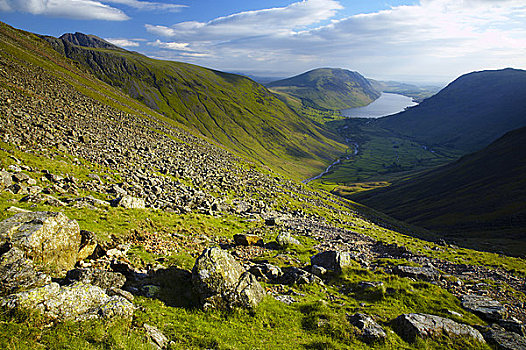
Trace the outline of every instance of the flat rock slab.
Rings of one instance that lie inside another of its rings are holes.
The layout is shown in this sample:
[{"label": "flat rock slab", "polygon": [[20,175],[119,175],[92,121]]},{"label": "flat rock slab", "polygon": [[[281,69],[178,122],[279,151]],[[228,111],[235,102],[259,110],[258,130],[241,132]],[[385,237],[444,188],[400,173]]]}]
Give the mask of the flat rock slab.
[{"label": "flat rock slab", "polygon": [[487,342],[495,346],[499,350],[526,350],[526,338],[518,334],[513,332],[509,332],[502,328],[496,325],[492,325],[483,334]]},{"label": "flat rock slab", "polygon": [[412,342],[418,337],[422,338],[443,336],[470,337],[477,341],[483,343],[485,342],[483,337],[479,331],[469,325],[461,324],[449,319],[433,315],[417,313],[410,314],[404,314],[397,317],[393,322],[393,328],[404,340]]},{"label": "flat rock slab", "polygon": [[463,295],[461,298],[461,306],[471,312],[475,313],[488,320],[495,321],[501,320],[506,318],[506,309],[500,302],[485,296],[473,295]]},{"label": "flat rock slab", "polygon": [[13,309],[17,309],[36,310],[50,318],[63,321],[68,320],[79,321],[98,317],[111,318],[116,316],[127,317],[131,317],[135,308],[129,301],[120,296],[109,296],[99,287],[79,282],[66,286],[61,286],[53,282],[45,286],[10,295],[1,301],[0,305]]},{"label": "flat rock slab", "polygon": [[431,267],[419,267],[399,265],[400,266],[396,266],[393,272],[402,277],[408,277],[413,278],[418,280],[431,281],[436,280],[440,277],[440,273],[435,269]]}]

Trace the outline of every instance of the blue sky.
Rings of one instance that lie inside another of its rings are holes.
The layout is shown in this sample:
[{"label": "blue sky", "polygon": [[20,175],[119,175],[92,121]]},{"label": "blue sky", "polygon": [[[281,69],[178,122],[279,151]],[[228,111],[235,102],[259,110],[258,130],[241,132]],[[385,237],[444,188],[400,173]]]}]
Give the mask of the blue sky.
[{"label": "blue sky", "polygon": [[283,77],[296,74],[318,67],[339,67],[354,70],[373,78],[420,82],[447,82],[464,73],[476,70],[511,67],[526,68],[526,2],[522,0],[282,0],[237,1],[191,0],[0,0],[0,20],[18,28],[38,33],[59,36],[64,33],[77,31],[96,35],[125,48],[143,53],[151,57],[182,61],[226,71],[241,72],[254,75]]}]

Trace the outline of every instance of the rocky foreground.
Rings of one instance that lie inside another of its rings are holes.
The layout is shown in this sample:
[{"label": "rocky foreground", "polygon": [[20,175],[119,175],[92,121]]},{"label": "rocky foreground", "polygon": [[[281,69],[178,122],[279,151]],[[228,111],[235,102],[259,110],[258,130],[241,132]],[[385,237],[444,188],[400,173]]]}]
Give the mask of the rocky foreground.
[{"label": "rocky foreground", "polygon": [[[525,283],[522,260],[481,254],[488,263],[470,262],[477,253],[443,243],[422,242],[378,226],[357,213],[351,203],[308,188],[244,160],[215,145],[173,125],[153,112],[147,115],[122,105],[122,101],[102,102],[40,66],[3,53],[0,57],[0,132],[2,220],[0,224],[0,304],[6,314],[30,311],[42,315],[50,328],[65,322],[125,320],[131,329],[145,335],[154,348],[186,348],[191,346],[161,328],[170,328],[149,302],[156,299],[168,308],[199,308],[203,319],[217,310],[227,313],[248,309],[254,319],[265,304],[305,315],[300,328],[319,337],[310,346],[329,346],[329,335],[349,347],[375,346],[417,348],[424,344],[469,348],[526,349]],[[312,302],[327,313],[310,312]],[[144,315],[156,315],[144,323]],[[292,339],[289,348],[300,347]],[[461,347],[453,341],[466,340]],[[344,317],[333,321],[331,314]],[[510,267],[511,261],[519,267],[515,270]]]}]

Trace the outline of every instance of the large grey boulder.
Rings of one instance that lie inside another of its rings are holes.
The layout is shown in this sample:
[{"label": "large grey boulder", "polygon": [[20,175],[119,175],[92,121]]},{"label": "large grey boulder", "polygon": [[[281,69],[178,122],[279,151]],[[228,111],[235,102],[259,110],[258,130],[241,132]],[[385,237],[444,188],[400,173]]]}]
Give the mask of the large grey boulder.
[{"label": "large grey boulder", "polygon": [[18,309],[35,310],[50,318],[63,321],[68,320],[78,321],[88,319],[101,317],[105,318],[109,318],[117,316],[124,317],[131,317],[134,311],[133,305],[127,300],[120,296],[109,296],[99,287],[79,282],[66,286],[60,286],[54,282],[47,285],[11,295],[1,300],[0,305],[12,309]]},{"label": "large grey boulder", "polygon": [[17,292],[23,290],[42,286],[51,282],[51,277],[44,273],[37,270],[32,261],[26,258],[24,252],[15,247],[11,247],[7,252],[3,253],[0,257],[0,295],[5,295]]},{"label": "large grey boulder", "polygon": [[204,307],[223,308],[241,307],[248,308],[253,308],[262,300],[265,294],[264,290],[254,276],[244,270],[240,264],[227,252],[219,248],[209,248],[204,250],[197,260],[192,271],[192,282],[196,291],[197,292]]},{"label": "large grey boulder", "polygon": [[359,313],[355,314],[347,317],[350,323],[356,327],[361,330],[361,336],[363,340],[367,343],[380,342],[384,341],[387,335],[381,326],[377,323],[374,320],[371,316],[365,314]]},{"label": "large grey boulder", "polygon": [[350,252],[330,251],[325,251],[315,255],[311,257],[311,265],[315,265],[320,266],[328,270],[335,271],[333,272],[341,273],[344,268],[352,265],[352,256]]},{"label": "large grey boulder", "polygon": [[418,337],[422,338],[431,337],[448,336],[469,337],[479,342],[484,343],[484,339],[479,331],[468,325],[458,323],[449,319],[433,315],[417,313],[413,313],[409,314],[403,314],[397,317],[393,322],[393,328],[401,337],[407,341],[413,341]]},{"label": "large grey boulder", "polygon": [[483,332],[484,337],[488,343],[492,344],[499,350],[526,350],[526,338],[516,333],[512,332],[508,332],[503,328],[495,324],[491,325],[493,326],[487,328],[487,330]]},{"label": "large grey boulder", "polygon": [[72,269],[77,261],[81,238],[78,222],[68,219],[63,213],[57,212],[30,212],[16,214],[12,217],[0,222],[0,245],[4,245],[8,244],[21,250],[25,255],[25,257],[31,260],[37,265],[45,265],[47,269],[58,271]]},{"label": "large grey boulder", "polygon": [[461,298],[461,305],[466,309],[488,320],[496,321],[506,319],[506,310],[504,306],[499,302],[490,298],[485,296],[473,295],[463,295]]}]

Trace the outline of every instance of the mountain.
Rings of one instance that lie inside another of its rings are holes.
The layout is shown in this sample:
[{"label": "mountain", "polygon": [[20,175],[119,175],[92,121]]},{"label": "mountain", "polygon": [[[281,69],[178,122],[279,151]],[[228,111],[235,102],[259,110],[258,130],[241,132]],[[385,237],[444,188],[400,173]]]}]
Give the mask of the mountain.
[{"label": "mountain", "polygon": [[455,80],[437,94],[425,100],[418,105],[398,114],[378,119],[372,123],[377,126],[411,138],[431,148],[437,146],[449,147],[467,152],[474,152],[488,145],[507,132],[526,125],[526,71],[513,69],[475,72],[464,75]]},{"label": "mountain", "polygon": [[109,49],[118,50],[124,50],[94,35],[88,35],[81,33],[77,32],[75,33],[66,33],[59,37],[60,40],[66,41],[75,45],[93,48]]},{"label": "mountain", "polygon": [[517,252],[524,251],[526,241],[526,127],[509,132],[482,150],[465,156],[453,163],[395,183],[391,186],[380,189],[358,193],[349,197],[354,200],[406,222],[434,231],[439,235],[447,234],[460,242],[465,239],[472,245],[482,248],[488,249],[488,245],[494,249]]},{"label": "mountain", "polygon": [[[487,342],[504,340],[507,348],[522,348],[521,321],[526,320],[523,306],[526,264],[523,259],[432,243],[408,236],[413,228],[362,206],[301,184],[224,148],[141,103],[94,76],[87,68],[60,54],[38,36],[0,24],[0,349],[219,349],[364,349],[372,346],[381,349],[489,349],[478,330],[498,317],[507,330],[495,326],[483,334]],[[477,307],[476,302],[490,303],[491,308]]]},{"label": "mountain", "polygon": [[336,110],[350,108],[367,105],[379,97],[380,93],[372,86],[368,80],[358,73],[343,69],[325,68],[318,68],[293,77],[272,82],[265,86],[278,93],[292,95],[290,96],[304,100],[314,108]]},{"label": "mountain", "polygon": [[230,149],[256,160],[274,169],[295,178],[305,178],[320,171],[346,149],[345,145],[334,140],[339,137],[315,125],[311,120],[301,118],[264,87],[246,77],[217,71],[185,63],[151,59],[140,54],[105,45],[103,39],[77,33],[64,35],[60,38],[44,37],[58,52],[79,63],[100,79],[124,92],[153,109]]}]

